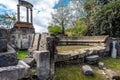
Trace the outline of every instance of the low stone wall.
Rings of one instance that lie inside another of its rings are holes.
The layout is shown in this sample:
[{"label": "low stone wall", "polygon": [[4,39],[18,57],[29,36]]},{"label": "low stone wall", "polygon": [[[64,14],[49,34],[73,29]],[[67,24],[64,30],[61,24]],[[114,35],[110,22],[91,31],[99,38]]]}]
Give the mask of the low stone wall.
[{"label": "low stone wall", "polygon": [[107,42],[109,40],[109,36],[84,36],[82,37],[61,37],[59,38],[58,36],[59,41],[58,45],[92,45],[90,46],[103,45],[104,46]]}]

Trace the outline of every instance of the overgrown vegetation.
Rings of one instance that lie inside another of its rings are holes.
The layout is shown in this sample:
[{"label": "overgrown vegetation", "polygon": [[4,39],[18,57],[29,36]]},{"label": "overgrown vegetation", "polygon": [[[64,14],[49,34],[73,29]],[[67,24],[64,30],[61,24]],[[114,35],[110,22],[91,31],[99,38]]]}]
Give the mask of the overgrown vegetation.
[{"label": "overgrown vegetation", "polygon": [[54,25],[56,26],[49,26],[48,31],[52,34],[56,35],[62,33],[62,28],[60,26]]},{"label": "overgrown vegetation", "polygon": [[87,28],[86,19],[84,18],[82,18],[75,22],[75,24],[76,24],[74,28],[67,28],[65,31],[68,36],[85,36],[86,34]]},{"label": "overgrown vegetation", "polygon": [[86,35],[109,35],[113,37],[119,37],[120,35],[120,26],[119,28],[120,24],[119,22],[120,20],[120,0],[104,0],[104,1],[88,0],[85,5],[85,8],[88,14],[87,18],[87,22],[88,28],[89,28],[87,33],[89,33]]},{"label": "overgrown vegetation", "polygon": [[17,51],[18,58],[19,60],[23,60],[24,58],[28,56],[28,51]]},{"label": "overgrown vegetation", "polygon": [[[94,69],[95,75],[94,77],[90,77],[83,75],[82,70],[82,65],[68,65],[64,66],[60,68],[58,68],[54,77],[53,80],[106,80],[106,79],[103,75],[98,72],[98,70],[97,66],[92,66],[92,65],[90,66]],[[116,71],[120,76],[120,58],[115,59],[111,58],[105,58],[107,59],[103,59],[100,61],[104,62],[106,68],[113,69],[111,70]]]},{"label": "overgrown vegetation", "polygon": [[[53,79],[54,80],[106,80],[103,76],[98,73],[96,69],[95,70],[94,69],[95,73],[94,77],[90,77],[83,75],[82,70],[82,66],[80,65],[69,65],[71,66],[67,65],[69,66],[65,66],[63,67],[58,69]],[[94,68],[93,66],[92,68]]]}]

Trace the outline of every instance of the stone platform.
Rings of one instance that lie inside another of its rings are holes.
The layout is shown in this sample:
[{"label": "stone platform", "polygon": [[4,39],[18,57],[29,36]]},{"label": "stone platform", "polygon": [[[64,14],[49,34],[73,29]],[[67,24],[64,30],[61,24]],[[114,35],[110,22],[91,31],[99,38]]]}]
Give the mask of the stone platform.
[{"label": "stone platform", "polygon": [[0,80],[16,80],[21,79],[25,77],[26,77],[26,74],[27,76],[29,72],[29,68],[30,68],[25,62],[21,61],[20,60],[16,66],[0,67]]}]

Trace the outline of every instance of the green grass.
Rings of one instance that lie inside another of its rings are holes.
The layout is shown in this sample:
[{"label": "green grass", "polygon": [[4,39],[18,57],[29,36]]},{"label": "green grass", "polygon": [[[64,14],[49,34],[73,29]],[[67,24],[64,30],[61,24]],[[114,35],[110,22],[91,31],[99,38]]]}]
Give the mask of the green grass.
[{"label": "green grass", "polygon": [[[95,73],[95,76],[93,77],[88,77],[84,75],[83,75],[81,67],[83,65],[71,65],[73,66],[69,65],[71,66],[67,65],[58,69],[57,70],[55,76],[54,75],[53,80],[106,80],[104,76],[99,73],[98,72],[98,67],[96,66],[91,66],[93,69]],[[99,61],[104,62],[106,68],[108,68],[118,73],[119,76],[120,74],[120,58],[115,59],[111,58],[106,58]]]},{"label": "green grass", "polygon": [[62,68],[59,68],[56,73],[53,79],[54,80],[107,80],[95,70],[93,71],[95,71],[95,75],[92,77],[88,77],[84,75],[83,76],[82,69],[81,65],[75,65],[71,66],[66,66]]},{"label": "green grass", "polygon": [[107,58],[102,60],[100,60],[104,62],[106,68],[107,68],[111,69],[115,71],[120,75],[120,57],[119,57],[115,59],[111,58]]},{"label": "green grass", "polygon": [[28,51],[17,51],[18,58],[19,60],[23,60],[24,58],[28,56]]}]

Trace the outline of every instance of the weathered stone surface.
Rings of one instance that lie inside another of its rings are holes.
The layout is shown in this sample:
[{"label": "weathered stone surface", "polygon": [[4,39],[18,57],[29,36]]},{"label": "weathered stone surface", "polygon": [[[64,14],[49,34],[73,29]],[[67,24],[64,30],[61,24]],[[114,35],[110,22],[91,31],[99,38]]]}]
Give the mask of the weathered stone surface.
[{"label": "weathered stone surface", "polygon": [[83,73],[87,76],[93,76],[94,74],[93,70],[89,65],[86,65],[82,66]]},{"label": "weathered stone surface", "polygon": [[8,34],[6,29],[0,28],[0,52],[4,52],[7,51],[7,46],[8,38]]},{"label": "weathered stone surface", "polygon": [[47,37],[49,37],[51,35],[47,33],[43,33],[41,36],[39,47],[39,49],[40,51],[45,50],[47,50]]},{"label": "weathered stone surface", "polygon": [[51,69],[51,73],[50,73],[52,77],[55,73],[55,57],[54,57],[56,53],[57,55],[56,45],[56,41],[55,37],[47,37],[47,49],[50,53],[50,63]]},{"label": "weathered stone surface", "polygon": [[22,39],[21,42],[21,49],[28,49],[29,45],[28,42],[30,41],[27,39]]},{"label": "weathered stone surface", "polygon": [[36,49],[37,51],[39,47],[40,35],[41,34],[35,34],[33,37],[33,38],[30,44],[31,44],[28,50],[30,58],[31,57],[33,57],[33,54]]},{"label": "weathered stone surface", "polygon": [[99,69],[103,69],[104,65],[104,63],[103,62],[99,62],[98,65]]},{"label": "weathered stone surface", "polygon": [[34,58],[25,58],[23,61],[32,67],[33,67],[33,66],[35,62]]},{"label": "weathered stone surface", "polygon": [[7,51],[7,40],[5,39],[0,39],[0,52],[4,52]]},{"label": "weathered stone surface", "polygon": [[37,74],[39,79],[42,80],[48,80],[50,77],[50,53],[47,51],[40,51],[40,52],[36,54],[37,58],[37,72],[38,70]]},{"label": "weathered stone surface", "polygon": [[0,28],[0,38],[2,38],[7,39],[8,37],[8,33],[6,29],[2,28]]},{"label": "weathered stone surface", "polygon": [[120,76],[115,72],[113,70],[107,69],[105,71],[108,76],[109,76],[111,80],[120,80]]},{"label": "weathered stone surface", "polygon": [[99,59],[99,56],[97,55],[92,55],[87,57],[86,56],[87,63],[92,64],[93,63],[97,63]]},{"label": "weathered stone surface", "polygon": [[16,80],[24,78],[29,72],[28,72],[30,67],[25,63],[23,61],[19,61],[19,63],[15,66],[1,67],[0,68],[0,80]]},{"label": "weathered stone surface", "polygon": [[15,34],[11,34],[10,38],[10,42],[14,45],[17,47],[15,48],[22,49],[28,49],[30,46],[31,40],[33,39],[31,39],[33,36],[33,34],[27,34],[21,35]]},{"label": "weathered stone surface", "polygon": [[16,51],[9,45],[7,45],[7,52],[1,52],[0,55],[0,67],[10,66],[17,65],[18,61]]}]

